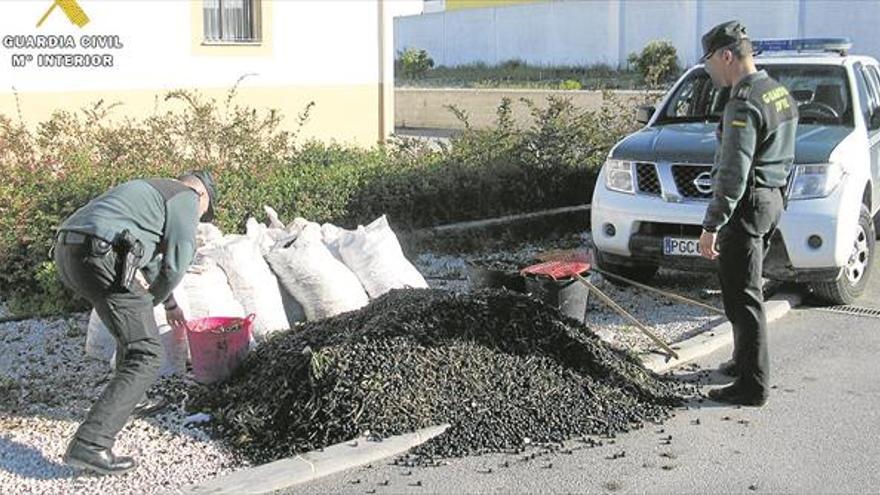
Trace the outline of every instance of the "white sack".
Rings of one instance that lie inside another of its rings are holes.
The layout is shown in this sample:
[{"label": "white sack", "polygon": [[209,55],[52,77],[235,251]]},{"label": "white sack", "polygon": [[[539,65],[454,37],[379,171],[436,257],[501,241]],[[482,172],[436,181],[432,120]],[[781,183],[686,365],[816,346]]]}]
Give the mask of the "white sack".
[{"label": "white sack", "polygon": [[308,320],[315,320],[358,309],[368,304],[369,300],[366,293],[355,275],[341,262],[332,255],[323,243],[320,227],[315,223],[305,227],[290,247],[273,251],[268,254],[267,260],[278,277],[281,284],[302,306]]},{"label": "white sack", "polygon": [[258,342],[263,341],[271,332],[290,329],[282,301],[277,279],[266,263],[257,244],[245,236],[228,236],[214,246],[208,253],[225,272],[229,280],[229,284],[235,297],[242,305],[246,313],[252,313],[256,316],[253,326],[253,333]]},{"label": "white sack", "polygon": [[291,234],[280,228],[273,228],[259,222],[251,216],[246,223],[246,236],[259,247],[260,252],[263,256],[280,243],[283,244],[291,242],[293,238]]},{"label": "white sack", "polygon": [[196,236],[196,249],[211,245],[214,242],[219,240],[223,237],[223,233],[219,228],[212,224],[203,222],[198,224]]},{"label": "white sack", "polygon": [[394,288],[428,288],[428,284],[412,263],[407,260],[396,236],[384,215],[366,227],[358,227],[357,231],[341,235],[339,241],[340,253],[344,262],[357,276],[371,298],[376,298]]},{"label": "white sack", "polygon": [[234,296],[225,273],[218,265],[209,258],[199,253],[195,263],[191,266],[174,292],[174,296],[177,303],[183,311],[185,319],[192,320],[208,317],[245,317],[244,309]]},{"label": "white sack", "polygon": [[116,341],[102,321],[94,308],[91,312],[88,323],[85,350],[86,356],[106,362],[110,360],[115,353],[116,349]]},{"label": "white sack", "polygon": [[291,223],[286,226],[285,230],[289,233],[294,235],[298,235],[307,227],[311,225],[319,225],[315,222],[311,222],[301,217],[296,217]]},{"label": "white sack", "polygon": [[269,228],[278,229],[284,229],[285,227],[284,223],[280,221],[278,213],[272,208],[270,206],[264,205],[263,208],[267,216]]},{"label": "white sack", "polygon": [[349,231],[329,223],[326,223],[321,226],[322,238],[324,243],[333,256],[342,262],[342,257],[339,249],[341,239],[348,234],[354,233],[354,231]]},{"label": "white sack", "polygon": [[189,356],[189,347],[185,326],[173,327],[167,324],[159,326],[160,341],[163,347],[164,352],[163,357],[163,362],[159,372],[161,376],[166,376],[174,374],[180,374],[182,375],[186,373],[186,366]]}]

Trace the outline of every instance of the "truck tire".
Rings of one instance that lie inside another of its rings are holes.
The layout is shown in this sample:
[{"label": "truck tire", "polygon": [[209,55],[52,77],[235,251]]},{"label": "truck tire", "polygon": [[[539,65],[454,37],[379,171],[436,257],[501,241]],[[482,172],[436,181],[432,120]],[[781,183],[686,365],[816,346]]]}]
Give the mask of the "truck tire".
[{"label": "truck tire", "polygon": [[[627,265],[607,262],[600,251],[595,250],[595,261],[598,268],[604,271],[630,279],[642,283],[650,282],[658,272],[659,266],[655,264],[643,263],[635,263],[632,265]],[[629,285],[612,277],[607,277],[607,280],[615,285],[622,286]]]},{"label": "truck tire", "polygon": [[873,220],[867,208],[862,204],[857,231],[857,236],[851,253],[846,265],[837,280],[825,282],[816,282],[811,285],[814,293],[822,302],[833,305],[850,304],[863,293],[867,285],[871,270],[871,266],[874,256],[876,234]]},{"label": "truck tire", "polygon": [[878,209],[877,213],[874,215],[873,220],[874,227],[875,231],[877,237],[880,237],[880,209]]}]

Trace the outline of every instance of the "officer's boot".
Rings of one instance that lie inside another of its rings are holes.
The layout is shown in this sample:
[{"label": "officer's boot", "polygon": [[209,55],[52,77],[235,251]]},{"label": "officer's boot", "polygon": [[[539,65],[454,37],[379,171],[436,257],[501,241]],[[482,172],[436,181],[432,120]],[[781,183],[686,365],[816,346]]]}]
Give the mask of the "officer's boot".
[{"label": "officer's boot", "polygon": [[722,363],[718,366],[718,372],[726,376],[733,377],[737,377],[739,374],[737,364],[733,358],[727,361]]},{"label": "officer's boot", "polygon": [[137,464],[131,457],[122,457],[114,455],[110,448],[106,448],[75,438],[71,442],[63,458],[65,463],[74,467],[90,470],[105,475],[116,475],[123,474],[135,468]]},{"label": "officer's boot", "polygon": [[757,393],[743,389],[742,387],[735,383],[732,385],[715,389],[709,391],[708,396],[711,400],[718,402],[736,405],[752,406],[759,407],[765,405],[768,399],[765,394]]}]

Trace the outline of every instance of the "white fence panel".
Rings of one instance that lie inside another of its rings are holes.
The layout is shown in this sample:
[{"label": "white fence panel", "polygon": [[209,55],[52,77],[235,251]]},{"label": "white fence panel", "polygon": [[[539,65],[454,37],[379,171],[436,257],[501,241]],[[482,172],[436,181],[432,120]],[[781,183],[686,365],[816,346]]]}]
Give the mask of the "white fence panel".
[{"label": "white fence panel", "polygon": [[700,36],[708,29],[721,22],[737,18],[744,22],[753,38],[847,36],[854,42],[854,53],[880,56],[880,36],[875,35],[880,25],[880,0],[554,0],[540,3],[434,13],[395,18],[395,45],[397,50],[412,47],[425,49],[438,65],[450,66],[478,62],[493,64],[515,59],[538,65],[574,65],[604,63],[623,66],[630,53],[640,51],[650,40],[663,39],[676,45],[682,64],[694,64],[701,53]]}]

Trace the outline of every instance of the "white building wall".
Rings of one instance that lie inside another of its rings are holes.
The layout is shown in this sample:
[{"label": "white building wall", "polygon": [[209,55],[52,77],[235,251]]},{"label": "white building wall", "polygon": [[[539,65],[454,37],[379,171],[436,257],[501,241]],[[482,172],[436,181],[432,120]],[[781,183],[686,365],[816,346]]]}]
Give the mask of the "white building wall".
[{"label": "white building wall", "polygon": [[559,65],[605,63],[625,66],[627,56],[642,49],[647,42],[659,39],[668,40],[676,46],[682,63],[692,65],[701,54],[700,38],[704,32],[718,23],[733,19],[743,20],[753,38],[840,36],[850,37],[854,43],[853,52],[880,57],[880,36],[876,35],[880,22],[880,0],[555,0],[548,2],[461,11],[431,13],[395,19],[395,47],[398,52],[408,47],[424,48],[438,65],[449,66],[477,62],[493,64],[517,58],[532,64]]},{"label": "white building wall", "polygon": [[[380,83],[378,2],[359,0],[304,0],[271,2],[271,15],[264,30],[269,36],[266,53],[232,57],[192,53],[193,17],[190,0],[128,0],[122,1],[78,0],[92,21],[81,29],[71,24],[57,8],[40,29],[35,28],[36,22],[51,2],[38,2],[31,0],[3,0],[0,6],[0,35],[73,35],[78,39],[82,34],[120,35],[124,49],[105,51],[114,55],[116,66],[112,68],[11,68],[10,58],[13,53],[33,53],[46,51],[7,49],[0,45],[0,91],[5,92],[14,86],[20,91],[60,91],[131,89],[159,89],[185,87],[229,87],[243,74],[256,74],[247,80],[246,85],[356,85]],[[386,3],[388,24],[392,16],[421,11],[421,0],[394,0]],[[75,53],[86,53],[78,48]]]},{"label": "white building wall", "polygon": [[450,65],[456,65],[466,63],[468,53],[473,52],[490,54],[495,50],[494,35],[494,30],[484,28],[494,23],[493,14],[498,9],[466,9],[443,14],[446,19],[444,30],[446,57]]},{"label": "white building wall", "polygon": [[[799,7],[803,3],[799,0],[745,0],[713,2],[704,0],[700,2],[703,12],[702,32],[720,23],[732,19],[739,19],[745,24],[751,37],[756,38],[789,38],[798,36]],[[851,7],[855,2],[848,0],[839,0],[843,7]],[[845,25],[840,25],[841,30],[838,36],[846,34]],[[860,0],[856,3],[865,4],[864,0]]]},{"label": "white building wall", "polygon": [[[443,13],[426,14],[406,17],[399,17],[394,19],[395,52],[402,52],[408,47],[416,47],[428,51],[436,62],[445,61],[445,51],[446,37],[444,30],[446,18]],[[484,56],[473,51],[464,53],[467,58],[472,60],[476,57]],[[398,38],[403,38],[407,41],[402,41]]]},{"label": "white building wall", "polygon": [[[545,16],[546,33],[552,42],[548,47],[551,53],[560,53],[556,60],[558,64],[571,65],[580,64],[585,58],[604,63],[615,64],[617,60],[617,47],[619,9],[617,4],[601,0],[592,0],[581,2],[566,2],[550,3],[549,16]],[[528,13],[520,11],[519,17],[524,25],[528,24]],[[555,24],[557,19],[567,19],[564,23]]]},{"label": "white building wall", "polygon": [[[60,110],[75,112],[99,101],[121,103],[108,119],[144,117],[181,103],[163,100],[164,90],[179,89],[196,90],[202,96],[222,103],[228,96],[228,91],[244,75],[236,94],[236,103],[259,109],[278,109],[284,117],[283,129],[300,131],[298,116],[306,107],[311,109],[301,137],[371,146],[386,139],[393,130],[393,16],[421,13],[422,0],[262,0],[263,40],[258,44],[208,45],[203,44],[202,0],[77,0],[91,21],[82,28],[73,25],[57,7],[41,27],[35,27],[39,18],[53,2],[49,0],[1,0],[0,5],[0,36],[44,36],[73,35],[78,41],[82,35],[120,36],[124,48],[87,50],[82,47],[61,50],[5,48],[0,42],[0,116],[17,117],[27,126],[36,126]],[[114,67],[47,68],[29,64],[24,67],[12,66],[12,54],[113,54]]]},{"label": "white building wall", "polygon": [[423,13],[431,13],[440,12],[444,11],[446,7],[445,0],[424,0]]},{"label": "white building wall", "polygon": [[653,40],[664,40],[672,42],[678,49],[679,57],[687,60],[695,57],[693,41],[696,31],[694,27],[697,16],[698,3],[690,0],[663,0],[661,1],[637,2],[629,1],[621,2],[624,22],[618,22],[619,28],[622,32],[618,51],[618,55],[620,63],[626,63],[626,59],[631,52],[638,51],[649,42]]},{"label": "white building wall", "polygon": [[880,59],[880,2],[873,0],[865,2],[848,1],[846,5],[841,5],[840,0],[810,0],[807,5],[807,14],[804,20],[804,30],[814,36],[835,36],[843,33],[854,41],[854,47],[853,52],[868,54]]}]

